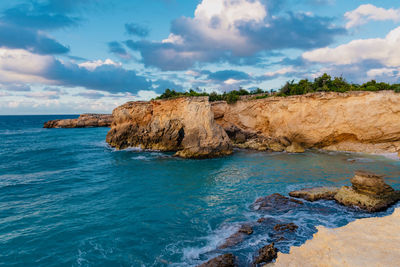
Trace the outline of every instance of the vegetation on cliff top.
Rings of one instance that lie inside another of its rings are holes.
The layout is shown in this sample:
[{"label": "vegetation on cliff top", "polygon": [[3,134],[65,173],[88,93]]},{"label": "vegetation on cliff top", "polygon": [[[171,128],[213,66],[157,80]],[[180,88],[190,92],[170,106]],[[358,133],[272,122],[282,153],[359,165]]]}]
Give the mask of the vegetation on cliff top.
[{"label": "vegetation on cliff top", "polygon": [[155,99],[165,99],[181,97],[200,96],[209,96],[209,101],[227,101],[227,103],[234,103],[239,100],[241,96],[247,96],[252,97],[255,99],[266,98],[272,96],[283,96],[300,95],[317,92],[337,92],[360,91],[373,91],[392,90],[400,94],[400,84],[390,84],[382,82],[378,83],[374,79],[361,85],[347,82],[343,77],[335,77],[333,78],[326,73],[321,76],[314,79],[314,81],[309,81],[308,79],[304,79],[297,82],[292,81],[287,83],[277,92],[273,90],[263,90],[259,88],[253,91],[249,91],[242,89],[225,92],[221,94],[216,92],[209,93],[193,91],[192,89],[188,92],[177,92],[174,90],[166,89],[164,93]]}]

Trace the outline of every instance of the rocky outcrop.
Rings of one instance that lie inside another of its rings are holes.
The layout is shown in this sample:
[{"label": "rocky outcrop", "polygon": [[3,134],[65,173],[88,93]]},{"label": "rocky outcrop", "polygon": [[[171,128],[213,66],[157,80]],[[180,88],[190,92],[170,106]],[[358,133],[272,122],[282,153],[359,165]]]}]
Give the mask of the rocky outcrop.
[{"label": "rocky outcrop", "polygon": [[389,91],[382,91],[378,92],[318,93],[298,96],[282,97],[271,97],[263,99],[245,100],[230,105],[225,102],[214,102],[211,107],[215,115],[216,122],[224,128],[236,146],[261,150],[300,152],[307,148],[374,153],[394,153],[400,151],[400,103],[400,94]]},{"label": "rocky outcrop", "polygon": [[79,128],[100,127],[110,127],[112,123],[114,117],[110,114],[82,114],[76,119],[53,120],[44,123],[44,128]]},{"label": "rocky outcrop", "polygon": [[379,217],[356,220],[341,228],[331,229],[322,226],[317,227],[318,231],[313,238],[300,247],[292,247],[289,254],[279,253],[275,263],[267,266],[276,267],[300,267],[307,266],[311,267],[328,266],[336,267],[343,266],[359,267],[372,266],[379,266],[392,267],[399,266],[400,258],[400,233],[399,229],[400,221],[400,209],[396,209],[392,215],[383,218]]},{"label": "rocky outcrop", "polygon": [[237,266],[236,261],[236,257],[232,254],[224,254],[212,259],[207,262],[200,265],[197,267],[235,267]]},{"label": "rocky outcrop", "polygon": [[334,187],[317,187],[313,188],[308,188],[296,191],[293,191],[288,194],[292,197],[304,199],[311,202],[323,199],[328,200],[333,200],[335,196],[338,192],[340,188]]},{"label": "rocky outcrop", "polygon": [[227,155],[232,153],[231,141],[223,129],[219,125],[215,123],[213,114],[210,103],[206,97],[199,97],[195,98],[180,98],[168,100],[161,100],[146,102],[129,102],[113,110],[114,120],[111,129],[107,135],[106,141],[113,147],[120,149],[131,147],[139,147],[143,149],[166,151],[175,151],[177,156],[188,158],[206,158]]},{"label": "rocky outcrop", "polygon": [[257,211],[270,212],[283,212],[288,211],[301,205],[303,205],[302,201],[291,198],[289,198],[277,193],[263,197],[258,198],[251,206],[252,209]]},{"label": "rocky outcrop", "polygon": [[386,184],[382,176],[374,175],[376,174],[361,171],[357,171],[355,176],[351,179],[352,187],[343,186],[333,198],[338,202],[346,206],[355,206],[370,212],[375,212],[383,210],[400,200],[400,191],[395,191],[393,188]]},{"label": "rocky outcrop", "polygon": [[250,225],[246,225],[246,224],[240,227],[238,231],[226,239],[226,241],[222,245],[217,248],[219,249],[223,249],[234,246],[244,241],[245,238],[250,235],[253,234],[253,229]]},{"label": "rocky outcrop", "polygon": [[267,263],[271,262],[275,259],[277,258],[277,254],[278,250],[274,247],[274,243],[272,243],[270,244],[265,246],[258,251],[258,256],[254,259],[253,264],[256,265],[263,263]]},{"label": "rocky outcrop", "polygon": [[289,195],[293,197],[302,198],[309,201],[315,201],[323,199],[328,200],[333,200],[345,206],[357,207],[370,212],[375,212],[387,209],[390,206],[400,200],[400,191],[395,191],[392,187],[385,183],[383,176],[380,176],[369,172],[361,171],[357,171],[351,180],[352,186],[344,186],[340,188],[332,187],[324,187],[308,188],[290,192]]}]

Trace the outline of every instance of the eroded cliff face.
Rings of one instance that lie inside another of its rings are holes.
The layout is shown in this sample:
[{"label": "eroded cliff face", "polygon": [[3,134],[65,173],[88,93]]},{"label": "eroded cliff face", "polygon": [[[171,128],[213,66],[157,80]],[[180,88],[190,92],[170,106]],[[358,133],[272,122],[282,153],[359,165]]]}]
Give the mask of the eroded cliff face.
[{"label": "eroded cliff face", "polygon": [[225,102],[216,102],[211,105],[217,123],[223,127],[237,147],[265,150],[269,149],[276,151],[301,152],[306,148],[318,148],[333,150],[373,153],[392,153],[400,151],[400,95],[390,91],[375,92],[322,93],[299,96],[283,97],[272,97],[264,99],[241,101],[230,105]]},{"label": "eroded cliff face", "polygon": [[53,120],[44,123],[44,128],[78,128],[99,127],[110,127],[113,119],[113,116],[110,114],[82,114],[79,118],[75,119]]},{"label": "eroded cliff face", "polygon": [[223,129],[214,120],[214,116],[208,99],[204,97],[198,98],[183,98],[145,102],[129,102],[117,108],[113,111],[114,120],[106,140],[111,146],[120,149],[131,147],[139,147],[143,149],[147,149],[165,151],[176,151],[176,155],[185,158],[204,158],[232,154],[231,141]]}]

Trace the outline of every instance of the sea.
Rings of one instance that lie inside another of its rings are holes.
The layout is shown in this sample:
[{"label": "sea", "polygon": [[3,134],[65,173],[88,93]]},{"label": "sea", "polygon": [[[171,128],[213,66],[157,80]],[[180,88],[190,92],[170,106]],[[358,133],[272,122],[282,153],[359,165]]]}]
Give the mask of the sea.
[{"label": "sea", "polygon": [[[108,146],[105,140],[108,128],[66,129],[42,129],[44,122],[54,119],[76,118],[77,115],[40,116],[0,116],[0,266],[196,266],[218,255],[231,252],[238,257],[241,266],[249,266],[258,250],[276,239],[276,235],[270,226],[261,225],[255,222],[263,216],[273,222],[288,223],[292,222],[299,226],[296,232],[280,239],[274,245],[282,252],[287,254],[292,246],[299,246],[313,237],[319,226],[333,228],[343,226],[359,218],[390,215],[398,204],[384,212],[371,214],[352,208],[343,207],[332,201],[305,202],[301,207],[282,211],[259,212],[252,209],[251,205],[257,198],[276,193],[287,195],[290,191],[307,187],[350,185],[349,180],[356,170],[365,170],[384,175],[391,186],[400,190],[400,160],[380,155],[370,155],[340,152],[308,151],[303,154],[273,153],[244,150],[235,150],[233,155],[216,159],[194,160],[175,158],[173,154],[154,151],[143,151],[137,148],[118,151]],[[243,224],[253,225],[254,233],[232,247],[221,249],[217,248]]]}]

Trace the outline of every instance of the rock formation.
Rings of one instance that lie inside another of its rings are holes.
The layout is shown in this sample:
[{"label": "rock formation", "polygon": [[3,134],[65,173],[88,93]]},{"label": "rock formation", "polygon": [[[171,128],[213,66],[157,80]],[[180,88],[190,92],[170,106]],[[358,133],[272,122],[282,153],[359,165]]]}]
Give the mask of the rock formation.
[{"label": "rock formation", "polygon": [[235,267],[237,266],[236,261],[236,257],[232,254],[224,254],[212,259],[207,262],[200,265],[197,267]]},{"label": "rock formation", "polygon": [[389,91],[382,91],[378,92],[318,93],[298,96],[282,97],[272,97],[263,99],[245,100],[230,105],[225,102],[213,102],[212,108],[217,123],[223,127],[236,146],[261,150],[301,152],[308,148],[319,148],[329,150],[362,152],[371,153],[394,153],[400,151],[400,103],[400,94]]},{"label": "rock formation", "polygon": [[352,185],[351,187],[343,186],[334,197],[336,201],[346,206],[356,206],[370,212],[375,212],[383,210],[400,200],[400,191],[396,191],[391,187],[385,183],[383,177],[367,172],[358,171],[351,181]]},{"label": "rock formation", "polygon": [[195,98],[180,98],[168,100],[161,100],[146,102],[129,102],[113,110],[114,120],[106,140],[111,146],[120,149],[131,147],[139,147],[143,149],[147,149],[165,151],[175,151],[177,156],[188,158],[206,158],[232,154],[231,142],[224,130],[219,125],[215,123],[213,114],[210,103],[206,97],[199,97]]},{"label": "rock formation", "polygon": [[325,228],[321,226],[317,227],[318,231],[314,236],[312,240],[308,240],[305,244],[300,247],[292,247],[289,254],[278,253],[277,262],[266,266],[275,267],[300,267],[307,266],[311,267],[328,266],[336,267],[347,266],[355,267],[376,266],[395,267],[399,266],[400,258],[400,233],[399,229],[400,221],[400,209],[396,209],[392,215],[385,217],[379,217],[356,220],[343,227],[334,229]]},{"label": "rock formation", "polygon": [[285,212],[297,207],[304,204],[303,203],[303,202],[298,200],[286,197],[277,193],[271,195],[263,197],[258,198],[251,206],[251,208],[257,211],[270,212]]},{"label": "rock formation", "polygon": [[288,194],[293,197],[303,198],[309,201],[315,201],[323,199],[328,200],[334,200],[343,205],[353,207],[358,207],[370,212],[375,212],[383,210],[400,200],[400,191],[396,191],[385,182],[383,177],[375,174],[363,171],[357,171],[351,180],[352,186],[344,186],[340,188],[330,187],[326,187],[308,188],[291,192]]},{"label": "rock formation", "polygon": [[217,248],[219,249],[223,249],[234,246],[244,241],[245,238],[250,235],[253,234],[253,228],[249,225],[242,225],[237,232],[232,235],[226,239],[226,241],[222,245]]},{"label": "rock formation", "polygon": [[110,127],[113,120],[113,116],[110,114],[82,114],[76,119],[53,120],[44,123],[44,128],[79,128],[100,127]]},{"label": "rock formation", "polygon": [[278,250],[274,247],[274,243],[272,243],[270,244],[265,246],[259,250],[258,255],[254,260],[253,263],[255,265],[262,263],[267,263],[272,262],[275,258],[276,260]]},{"label": "rock formation", "polygon": [[340,188],[334,187],[316,187],[314,188],[308,188],[296,191],[293,191],[288,194],[292,197],[301,198],[311,202],[323,199],[328,200],[333,200],[335,196],[338,192]]}]

